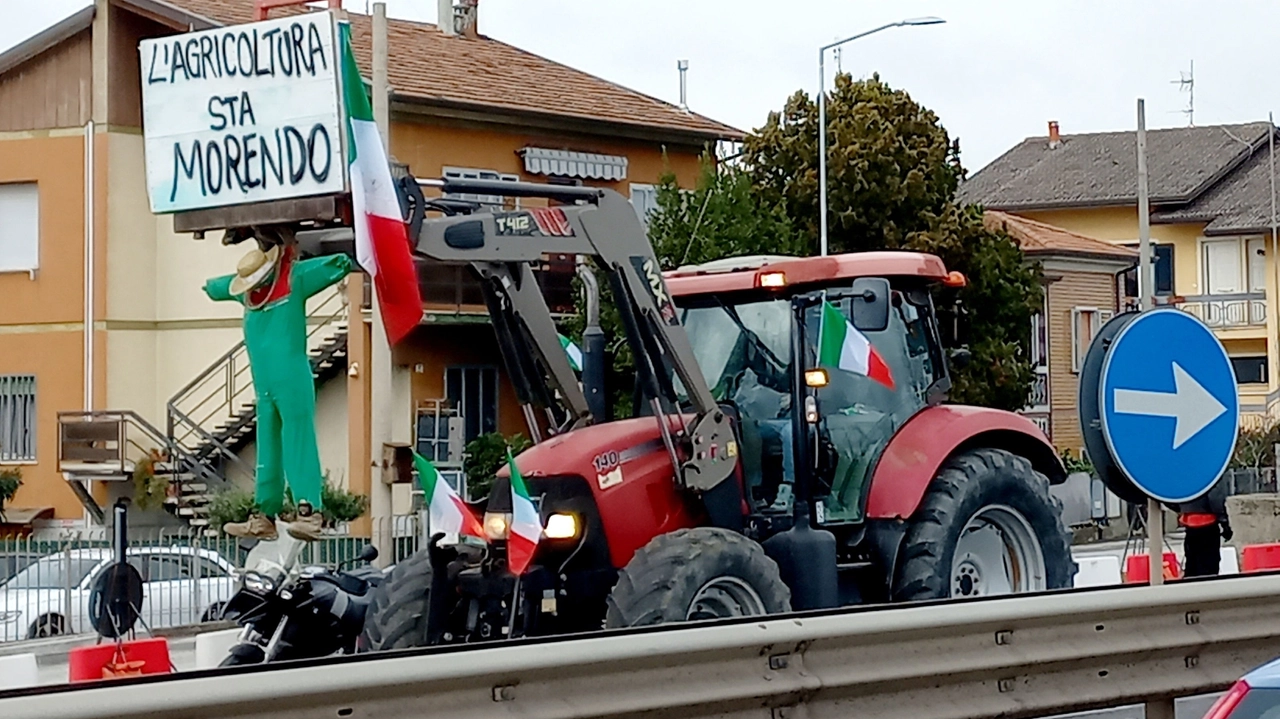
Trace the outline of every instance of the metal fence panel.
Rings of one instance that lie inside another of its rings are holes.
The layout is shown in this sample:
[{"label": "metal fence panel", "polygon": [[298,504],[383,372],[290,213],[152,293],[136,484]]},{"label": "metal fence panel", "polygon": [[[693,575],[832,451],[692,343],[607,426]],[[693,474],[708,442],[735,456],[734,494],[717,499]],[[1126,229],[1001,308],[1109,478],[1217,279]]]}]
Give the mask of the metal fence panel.
[{"label": "metal fence panel", "polygon": [[[115,559],[110,543],[100,530],[71,530],[54,537],[33,536],[0,538],[0,604],[0,643],[67,634],[93,632],[88,613],[89,599],[95,579]],[[138,629],[155,629],[218,620],[221,607],[235,592],[248,550],[238,539],[226,536],[208,537],[198,530],[187,528],[131,529],[129,559],[144,579],[144,599]],[[329,536],[306,546],[299,560],[301,566],[316,565],[331,568],[353,563],[370,539],[346,536]],[[416,552],[419,545],[418,516],[392,518],[398,531],[391,531],[391,521],[375,527],[375,533],[383,537],[382,566],[393,564]]]}]

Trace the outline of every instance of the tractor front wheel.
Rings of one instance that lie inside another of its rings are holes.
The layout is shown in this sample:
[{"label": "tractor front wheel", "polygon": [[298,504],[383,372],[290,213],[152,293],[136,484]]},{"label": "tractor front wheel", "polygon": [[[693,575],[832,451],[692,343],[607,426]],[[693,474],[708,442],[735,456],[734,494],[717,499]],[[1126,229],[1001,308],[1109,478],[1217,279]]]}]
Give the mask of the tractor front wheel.
[{"label": "tractor front wheel", "polygon": [[778,565],[766,555],[759,544],[739,534],[716,528],[696,528],[675,531],[655,538],[637,552],[622,571],[607,601],[606,626],[612,628],[697,620],[782,613],[790,611],[790,591],[780,578]]},{"label": "tractor front wheel", "polygon": [[983,448],[963,452],[951,458],[935,478],[909,523],[898,558],[897,569],[891,588],[893,601],[904,601],[1031,592],[1070,587],[1077,568],[1070,551],[1071,535],[1061,518],[1062,504],[1049,493],[1049,479],[1035,470],[1027,459],[999,449]]},{"label": "tractor front wheel", "polygon": [[433,573],[429,550],[423,549],[397,564],[387,578],[374,589],[359,645],[363,651],[380,651],[427,646],[427,622]]}]

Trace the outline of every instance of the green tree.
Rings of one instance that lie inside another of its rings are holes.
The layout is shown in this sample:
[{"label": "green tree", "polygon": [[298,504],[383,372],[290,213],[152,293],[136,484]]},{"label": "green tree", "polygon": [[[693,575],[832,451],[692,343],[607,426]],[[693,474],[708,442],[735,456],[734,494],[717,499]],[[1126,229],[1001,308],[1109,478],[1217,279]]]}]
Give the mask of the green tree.
[{"label": "green tree", "polygon": [[[942,320],[944,339],[949,346],[967,345],[973,355],[971,365],[955,373],[952,400],[1015,410],[1025,406],[1033,374],[1027,354],[1031,317],[1042,301],[1039,268],[1026,265],[1018,245],[1004,233],[985,229],[980,208],[959,206],[953,197],[965,172],[960,162],[958,142],[952,141],[934,113],[919,105],[906,92],[889,87],[876,76],[861,82],[841,73],[827,101],[829,241],[831,253],[900,248],[937,254],[949,268],[966,274],[968,285],[959,291],[945,290],[935,295]],[[816,251],[819,217],[816,101],[799,91],[745,141],[743,162],[752,181],[752,193],[763,206],[781,208],[797,233]]]}]

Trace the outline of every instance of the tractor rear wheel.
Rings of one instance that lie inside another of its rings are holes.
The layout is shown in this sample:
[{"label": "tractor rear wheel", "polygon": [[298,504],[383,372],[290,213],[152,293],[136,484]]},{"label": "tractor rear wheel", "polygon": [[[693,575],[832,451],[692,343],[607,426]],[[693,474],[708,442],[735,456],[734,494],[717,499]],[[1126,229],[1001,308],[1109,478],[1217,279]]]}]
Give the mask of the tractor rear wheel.
[{"label": "tractor rear wheel", "polygon": [[951,458],[935,478],[909,523],[899,555],[891,591],[893,602],[971,596],[985,596],[1040,591],[1070,587],[1077,568],[1071,554],[1071,534],[1062,519],[1060,502],[1049,493],[1049,479],[1035,470],[1027,459],[999,449],[985,448],[963,452]]},{"label": "tractor rear wheel", "polygon": [[429,550],[423,549],[396,564],[391,573],[382,583],[372,589],[373,593],[359,645],[363,651],[379,651],[427,646],[427,623],[433,574]]},{"label": "tractor rear wheel", "polygon": [[655,538],[638,551],[622,571],[607,601],[606,627],[627,627],[695,620],[782,613],[790,611],[790,591],[780,578],[778,565],[767,556],[759,544],[737,533],[715,528],[695,528],[675,531]]}]

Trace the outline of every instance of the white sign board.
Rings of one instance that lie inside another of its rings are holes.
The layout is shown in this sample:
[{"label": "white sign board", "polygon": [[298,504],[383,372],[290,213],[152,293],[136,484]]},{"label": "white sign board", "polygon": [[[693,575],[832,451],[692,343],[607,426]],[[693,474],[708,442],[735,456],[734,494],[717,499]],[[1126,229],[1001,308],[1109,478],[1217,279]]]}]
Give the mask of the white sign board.
[{"label": "white sign board", "polygon": [[340,71],[333,13],[315,12],[291,17],[147,40],[140,43],[146,170],[152,212],[163,213],[343,192],[346,173],[339,86]]}]

